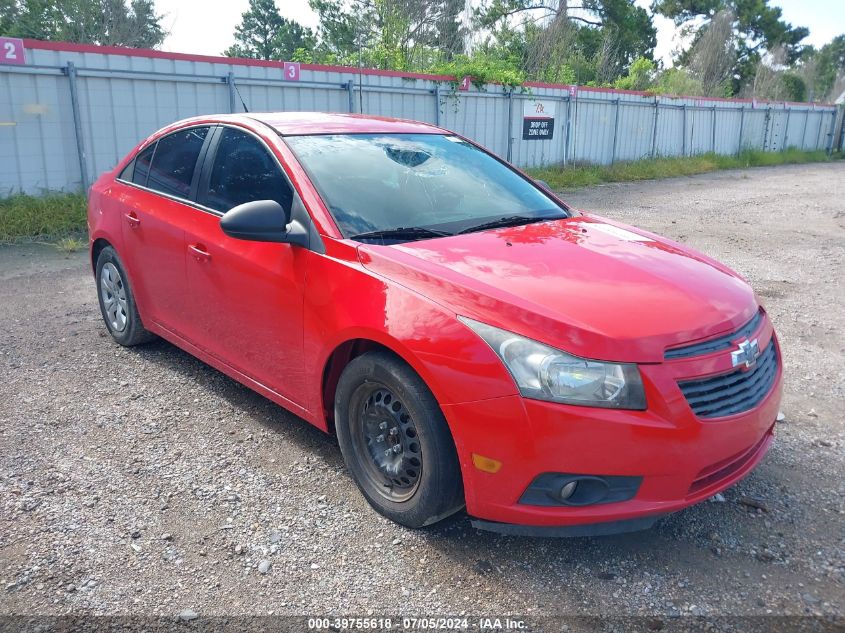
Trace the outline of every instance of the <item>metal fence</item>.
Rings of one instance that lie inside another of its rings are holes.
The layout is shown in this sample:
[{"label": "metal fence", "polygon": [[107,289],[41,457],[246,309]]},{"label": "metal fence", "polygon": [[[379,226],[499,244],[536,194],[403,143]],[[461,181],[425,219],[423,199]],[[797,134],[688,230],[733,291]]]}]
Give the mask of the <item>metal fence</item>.
[{"label": "metal fence", "polygon": [[[660,156],[687,156],[710,152],[732,154],[747,148],[777,151],[792,147],[805,150],[832,149],[838,110],[828,105],[653,96],[645,93],[533,83],[525,91],[510,91],[496,84],[478,87],[442,76],[309,65],[285,66],[279,63],[25,40],[26,64],[0,66],[0,195],[18,191],[73,190],[90,184],[97,175],[113,167],[139,140],[172,121],[200,114],[243,111],[242,100],[252,112],[288,110],[358,112],[431,122],[467,136],[520,166],[589,162],[605,164]],[[545,104],[545,136],[530,136],[526,130],[538,103]]]}]

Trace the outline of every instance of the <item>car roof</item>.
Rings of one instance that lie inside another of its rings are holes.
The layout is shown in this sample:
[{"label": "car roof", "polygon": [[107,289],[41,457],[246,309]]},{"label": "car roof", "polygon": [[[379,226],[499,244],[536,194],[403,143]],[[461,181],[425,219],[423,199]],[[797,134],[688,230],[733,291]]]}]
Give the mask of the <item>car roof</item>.
[{"label": "car roof", "polygon": [[[344,133],[442,133],[446,130],[428,124],[414,121],[357,114],[314,112],[270,112],[266,113],[246,113],[230,116],[234,118],[245,118],[260,122],[273,128],[281,135],[298,135]],[[224,115],[219,118],[223,120],[231,118]]]}]

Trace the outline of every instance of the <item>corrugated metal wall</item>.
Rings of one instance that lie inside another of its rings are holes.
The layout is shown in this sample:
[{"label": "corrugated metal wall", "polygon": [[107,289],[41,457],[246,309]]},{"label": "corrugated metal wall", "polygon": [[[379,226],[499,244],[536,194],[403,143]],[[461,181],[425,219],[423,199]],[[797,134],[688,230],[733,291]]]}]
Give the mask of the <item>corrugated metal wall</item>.
[{"label": "corrugated metal wall", "polygon": [[[299,81],[285,81],[280,64],[258,63],[153,52],[28,42],[26,66],[0,66],[0,196],[16,191],[70,190],[82,187],[85,171],[89,185],[99,174],[112,168],[137,142],[164,125],[189,116],[242,110],[241,98],[252,111],[288,110],[358,112],[427,121],[465,135],[518,165],[529,166],[577,162],[608,163],[657,156],[690,155],[711,152],[730,154],[746,147],[776,151],[792,146],[808,150],[830,148],[836,115],[835,107],[806,104],[755,104],[750,102],[659,97],[608,90],[534,84],[528,91],[509,94],[498,84],[457,92],[449,78],[423,75],[403,76],[399,74],[302,65]],[[555,102],[555,130],[550,140],[522,140],[523,105],[536,99]],[[75,87],[77,112],[75,117],[72,83]]]}]

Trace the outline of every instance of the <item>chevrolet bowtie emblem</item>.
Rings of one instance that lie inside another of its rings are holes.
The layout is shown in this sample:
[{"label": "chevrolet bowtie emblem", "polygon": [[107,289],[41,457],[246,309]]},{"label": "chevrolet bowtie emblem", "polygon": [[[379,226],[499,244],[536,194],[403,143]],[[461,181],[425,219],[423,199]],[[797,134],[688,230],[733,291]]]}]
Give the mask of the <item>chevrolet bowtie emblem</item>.
[{"label": "chevrolet bowtie emblem", "polygon": [[734,368],[742,364],[747,368],[753,367],[756,363],[757,359],[760,355],[760,351],[757,338],[751,341],[747,339],[738,343],[738,349],[730,354]]}]

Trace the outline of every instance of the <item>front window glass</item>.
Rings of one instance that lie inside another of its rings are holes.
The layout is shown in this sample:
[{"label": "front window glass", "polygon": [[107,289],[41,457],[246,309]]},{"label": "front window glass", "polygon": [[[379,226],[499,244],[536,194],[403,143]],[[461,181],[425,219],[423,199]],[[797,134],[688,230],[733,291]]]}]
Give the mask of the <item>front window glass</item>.
[{"label": "front window glass", "polygon": [[487,153],[456,137],[436,134],[351,134],[347,135],[318,135],[285,137],[317,187],[346,238],[370,232],[416,227],[454,233],[502,218],[524,217],[529,221],[566,217],[565,210],[541,190]]},{"label": "front window glass", "polygon": [[219,144],[209,180],[207,191],[201,195],[199,202],[213,209],[225,212],[238,205],[257,200],[275,200],[285,209],[291,209],[293,192],[275,161],[261,142],[245,132],[231,128],[225,128]]}]

